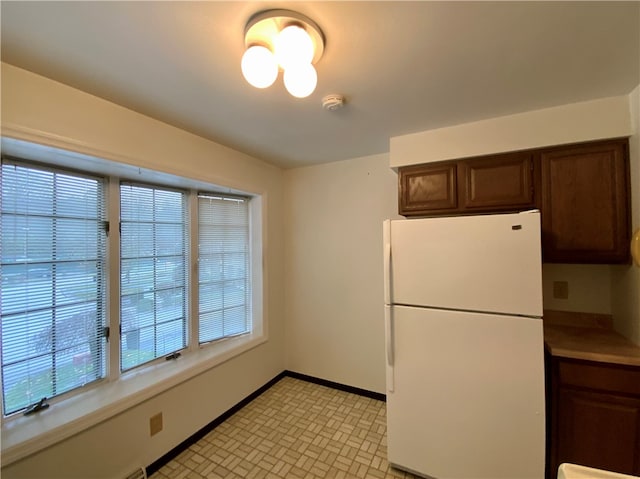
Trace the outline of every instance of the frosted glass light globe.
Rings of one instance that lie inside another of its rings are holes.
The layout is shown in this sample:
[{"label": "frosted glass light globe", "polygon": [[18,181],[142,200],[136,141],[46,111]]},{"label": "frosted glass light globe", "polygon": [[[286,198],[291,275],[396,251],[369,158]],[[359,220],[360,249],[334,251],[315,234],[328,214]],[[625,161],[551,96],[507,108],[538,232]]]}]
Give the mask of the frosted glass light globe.
[{"label": "frosted glass light globe", "polygon": [[247,49],[243,55],[241,62],[241,67],[243,75],[249,84],[257,88],[266,88],[272,85],[276,80],[278,73],[278,65],[274,56],[268,48],[260,45],[253,45]]},{"label": "frosted glass light globe", "polygon": [[317,83],[317,73],[314,67],[310,63],[299,66],[295,66],[285,69],[283,78],[286,89],[293,96],[299,98],[304,98],[310,95],[315,90]]},{"label": "frosted glass light globe", "polygon": [[309,34],[302,28],[296,25],[289,25],[282,30],[276,38],[274,43],[276,60],[284,70],[294,65],[311,64],[314,54],[314,44]]}]

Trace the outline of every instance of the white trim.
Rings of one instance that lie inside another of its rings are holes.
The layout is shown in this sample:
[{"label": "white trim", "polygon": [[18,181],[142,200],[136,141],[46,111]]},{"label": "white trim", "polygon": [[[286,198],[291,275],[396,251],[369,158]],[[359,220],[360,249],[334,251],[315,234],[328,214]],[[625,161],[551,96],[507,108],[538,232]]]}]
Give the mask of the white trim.
[{"label": "white trim", "polygon": [[110,162],[112,169],[105,174],[125,178],[131,178],[131,172],[156,176],[145,180],[151,182],[158,181],[163,184],[167,179],[157,176],[168,175],[185,180],[172,186],[197,189],[210,189],[215,186],[215,190],[224,193],[244,195],[263,195],[263,190],[248,189],[239,184],[234,184],[228,179],[220,178],[208,171],[206,175],[207,179],[187,177],[180,168],[180,162],[175,162],[176,168],[168,167],[158,168],[157,164],[142,158],[133,158],[110,151],[98,149],[83,142],[42,131],[9,123],[3,123],[0,127],[0,132],[2,139],[2,149],[9,155],[23,156],[27,159],[34,159],[25,155],[24,147],[35,149],[44,154],[52,157],[56,164],[68,167],[74,167],[79,159],[85,161],[83,168],[86,172],[99,173],[105,175],[104,164]]},{"label": "white trim", "polygon": [[[189,284],[187,311],[189,319],[193,315],[198,316],[199,298],[199,288],[196,281],[191,280],[198,276],[199,262],[198,242],[199,222],[197,219],[198,211],[198,200],[197,191],[191,189],[188,199],[188,241],[187,283]],[[199,331],[199,320],[188,322],[188,351],[194,351],[198,349],[199,345],[198,337]]]},{"label": "white trim", "polygon": [[[107,301],[107,323],[110,328],[110,335],[116,335],[119,329],[120,307],[120,299],[119,294],[111,292],[120,292],[120,235],[116,233],[119,227],[120,200],[119,195],[119,182],[117,178],[111,176],[106,179],[108,184],[107,195],[107,212],[110,230],[107,240],[108,244],[107,251],[107,267],[109,272],[108,279],[108,288],[106,293]],[[107,344],[108,352],[108,366],[106,378],[111,382],[117,381],[120,377],[119,342],[110,340]]]}]

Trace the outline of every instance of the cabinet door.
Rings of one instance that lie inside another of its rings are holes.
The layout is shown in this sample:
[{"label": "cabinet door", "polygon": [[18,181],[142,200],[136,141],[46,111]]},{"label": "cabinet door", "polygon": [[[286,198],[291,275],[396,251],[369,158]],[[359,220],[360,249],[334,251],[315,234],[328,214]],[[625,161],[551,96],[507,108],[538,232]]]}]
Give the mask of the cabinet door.
[{"label": "cabinet door", "polygon": [[447,162],[420,165],[400,168],[399,173],[399,214],[407,216],[426,215],[451,211],[455,211],[458,205],[457,200],[456,174],[457,168],[455,163]]},{"label": "cabinet door", "polygon": [[460,207],[465,210],[476,211],[495,211],[508,210],[512,211],[535,207],[533,183],[533,162],[531,153],[522,153],[464,160],[459,162],[459,183]]},{"label": "cabinet door", "polygon": [[602,142],[545,150],[541,151],[542,189],[543,260],[547,262],[588,263],[623,263],[629,261],[629,209],[627,140],[612,140]]},{"label": "cabinet door", "polygon": [[557,455],[555,467],[564,462],[574,463],[596,468],[628,474],[640,474],[640,399],[562,388],[559,392],[557,443]]}]

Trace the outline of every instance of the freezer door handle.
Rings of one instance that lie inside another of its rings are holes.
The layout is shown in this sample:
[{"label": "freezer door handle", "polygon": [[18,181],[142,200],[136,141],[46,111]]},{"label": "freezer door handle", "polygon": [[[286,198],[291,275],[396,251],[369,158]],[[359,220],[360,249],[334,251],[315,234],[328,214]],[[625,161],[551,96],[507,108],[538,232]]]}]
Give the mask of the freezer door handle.
[{"label": "freezer door handle", "polygon": [[386,220],[383,224],[384,260],[384,301],[386,305],[391,304],[391,255],[391,224],[390,220]]},{"label": "freezer door handle", "polygon": [[384,298],[385,304],[391,304],[390,293],[390,273],[391,251],[391,245],[387,243],[385,244],[384,261]]},{"label": "freezer door handle", "polygon": [[393,315],[391,306],[385,304],[385,333],[386,343],[385,347],[386,351],[386,376],[387,388],[389,392],[394,392],[394,369],[393,330]]}]

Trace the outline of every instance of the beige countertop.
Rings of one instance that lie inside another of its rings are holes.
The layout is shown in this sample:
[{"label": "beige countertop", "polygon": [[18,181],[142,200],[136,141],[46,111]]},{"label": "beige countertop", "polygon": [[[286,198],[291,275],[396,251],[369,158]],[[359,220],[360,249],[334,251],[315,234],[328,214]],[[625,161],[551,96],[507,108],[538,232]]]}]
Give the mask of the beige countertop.
[{"label": "beige countertop", "polygon": [[580,313],[570,313],[544,310],[544,336],[546,348],[552,356],[635,366],[640,366],[640,347],[614,331],[611,327],[611,316]]}]

